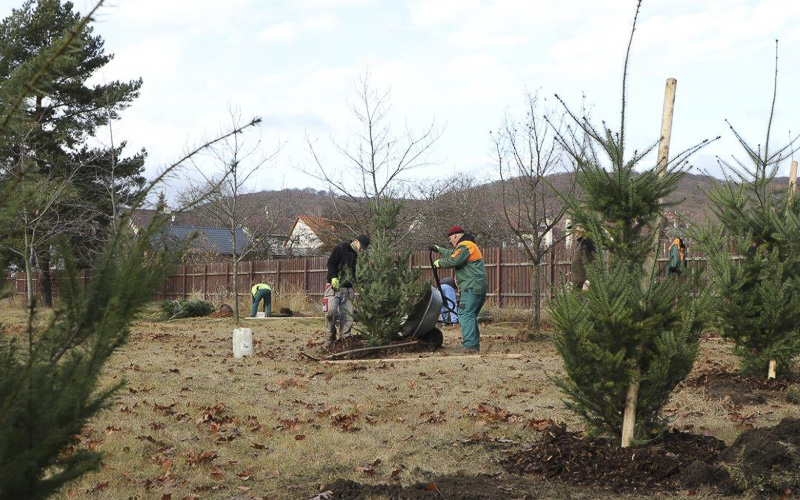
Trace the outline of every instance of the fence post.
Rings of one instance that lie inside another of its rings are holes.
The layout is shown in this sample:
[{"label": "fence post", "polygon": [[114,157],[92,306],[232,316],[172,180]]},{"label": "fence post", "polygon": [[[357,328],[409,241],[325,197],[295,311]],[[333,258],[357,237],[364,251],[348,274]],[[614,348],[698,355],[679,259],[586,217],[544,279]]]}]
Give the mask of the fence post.
[{"label": "fence post", "polygon": [[308,293],[309,286],[308,275],[308,258],[304,258],[304,267],[303,271],[304,281],[304,289],[306,293],[307,295]]},{"label": "fence post", "polygon": [[[231,264],[230,262],[226,262],[225,270],[226,284],[226,289],[231,290],[232,290],[232,275]],[[235,295],[236,291],[234,291]]]},{"label": "fence post", "polygon": [[496,307],[501,307],[502,303],[502,274],[501,270],[502,258],[502,247],[496,247],[496,276],[497,290]]},{"label": "fence post", "polygon": [[281,278],[281,260],[277,260],[277,269],[276,273],[277,273],[276,280],[277,284],[276,287],[279,291],[280,290]]},{"label": "fence post", "polygon": [[204,300],[208,300],[208,263],[204,264],[204,281],[203,294]]},{"label": "fence post", "polygon": [[184,298],[188,298],[187,289],[187,265],[183,263],[182,268],[183,266],[182,285],[182,290],[183,296]]}]

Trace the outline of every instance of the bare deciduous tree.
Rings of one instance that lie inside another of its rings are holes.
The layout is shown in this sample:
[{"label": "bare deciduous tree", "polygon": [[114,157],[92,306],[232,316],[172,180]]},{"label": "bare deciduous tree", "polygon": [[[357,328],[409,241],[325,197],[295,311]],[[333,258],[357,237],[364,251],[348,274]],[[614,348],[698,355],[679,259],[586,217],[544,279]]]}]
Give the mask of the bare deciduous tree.
[{"label": "bare deciduous tree", "polygon": [[539,330],[541,318],[542,271],[540,265],[547,254],[552,251],[554,230],[564,217],[565,207],[551,183],[552,176],[559,173],[569,173],[567,191],[560,196],[575,194],[575,164],[565,152],[557,138],[564,125],[564,113],[555,114],[537,94],[526,93],[526,114],[520,119],[507,114],[498,130],[491,133],[495,151],[497,168],[501,179],[502,195],[502,211],[506,224],[533,264],[532,283],[535,330]]},{"label": "bare deciduous tree", "polygon": [[[305,172],[328,185],[332,196],[332,213],[329,217],[339,226],[347,227],[353,235],[362,232],[369,225],[370,203],[380,205],[387,199],[402,199],[409,195],[411,184],[408,175],[412,170],[431,165],[426,158],[441,134],[433,123],[418,134],[408,129],[401,135],[394,135],[389,120],[391,106],[388,92],[380,93],[371,86],[369,72],[364,72],[356,88],[357,99],[351,108],[357,123],[349,139],[343,144],[332,141],[335,149],[344,160],[340,168],[335,168],[323,158],[319,148],[309,137],[307,143],[313,162],[313,168]],[[418,214],[404,209],[398,218],[396,241],[404,240],[412,230]]]},{"label": "bare deciduous tree", "polygon": [[[196,209],[197,214],[214,224],[224,227],[230,232],[234,310],[234,323],[239,325],[239,265],[244,259],[260,249],[269,249],[270,238],[275,238],[276,212],[275,207],[269,212],[265,209],[254,211],[252,207],[242,202],[242,195],[253,191],[253,176],[269,164],[278,154],[280,147],[268,153],[264,152],[260,136],[253,144],[248,144],[243,134],[233,134],[208,150],[214,164],[220,167],[211,174],[205,172],[203,166],[196,164],[196,170],[205,181],[199,185],[191,185],[182,195],[182,199],[193,199],[204,198],[205,202]],[[242,120],[241,114],[237,109],[230,108],[231,127],[235,129],[241,128]]]}]

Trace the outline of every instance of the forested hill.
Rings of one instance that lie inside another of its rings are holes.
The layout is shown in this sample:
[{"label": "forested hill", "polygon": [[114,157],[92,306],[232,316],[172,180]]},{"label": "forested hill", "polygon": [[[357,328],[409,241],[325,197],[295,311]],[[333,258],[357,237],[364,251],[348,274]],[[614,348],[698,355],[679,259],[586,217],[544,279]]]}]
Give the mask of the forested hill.
[{"label": "forested hill", "polygon": [[[437,199],[424,202],[417,200],[409,202],[415,205],[419,204],[420,212],[435,214],[440,223],[447,225],[449,219],[463,217],[456,222],[496,228],[497,232],[504,232],[504,224],[496,218],[502,213],[502,194],[503,182],[496,181],[483,184],[472,183],[466,186],[460,186],[458,193],[444,192]],[[291,189],[276,191],[264,191],[252,193],[242,196],[246,203],[254,212],[258,212],[280,221],[276,228],[277,232],[287,232],[298,215],[309,215],[334,218],[332,198],[329,193],[321,188]],[[676,191],[668,201],[677,203],[671,210],[678,213],[683,220],[701,224],[715,218],[708,204],[708,195],[714,187],[724,181],[707,175],[687,173],[680,182]],[[568,174],[558,174],[548,178],[548,183],[563,192],[568,191],[572,176]],[[453,197],[454,193],[459,200],[481,200],[475,203],[470,203],[467,209],[453,211]],[[782,177],[775,180],[775,189],[788,189],[788,178]],[[480,221],[487,217],[486,225]]]}]

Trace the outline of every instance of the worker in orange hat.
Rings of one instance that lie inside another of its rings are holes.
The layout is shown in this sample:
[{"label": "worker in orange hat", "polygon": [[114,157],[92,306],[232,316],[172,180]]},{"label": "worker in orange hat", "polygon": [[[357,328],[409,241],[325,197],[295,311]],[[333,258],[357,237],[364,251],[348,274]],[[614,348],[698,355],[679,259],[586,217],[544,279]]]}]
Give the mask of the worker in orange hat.
[{"label": "worker in orange hat", "polygon": [[459,225],[453,225],[448,232],[448,238],[453,250],[437,246],[430,247],[442,257],[433,262],[433,266],[439,268],[454,268],[460,291],[460,295],[458,309],[462,340],[462,345],[467,351],[480,352],[480,334],[477,319],[479,313],[485,302],[488,285],[488,281],[482,254],[472,234],[468,233]]}]

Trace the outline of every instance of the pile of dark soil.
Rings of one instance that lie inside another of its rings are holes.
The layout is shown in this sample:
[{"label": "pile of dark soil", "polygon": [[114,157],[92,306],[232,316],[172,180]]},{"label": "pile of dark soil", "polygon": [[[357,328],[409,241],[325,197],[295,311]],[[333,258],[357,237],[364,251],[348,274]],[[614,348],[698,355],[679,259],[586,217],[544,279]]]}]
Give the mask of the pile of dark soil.
[{"label": "pile of dark soil", "polygon": [[713,369],[704,371],[692,378],[686,381],[686,385],[690,387],[698,387],[702,386],[709,389],[729,388],[733,390],[751,391],[755,390],[766,391],[781,391],[786,389],[793,381],[785,379],[767,379],[762,377],[746,376],[733,372],[717,369]]},{"label": "pile of dark soil", "polygon": [[681,489],[694,490],[702,486],[708,486],[725,494],[748,493],[789,496],[800,495],[800,419],[786,418],[774,427],[746,430],[728,449],[719,439],[672,430],[662,434],[658,440],[646,446],[625,449],[601,439],[583,438],[566,430],[565,426],[551,426],[543,432],[543,439],[506,459],[502,464],[509,472],[538,475],[561,483],[603,487],[618,491],[672,491]]},{"label": "pile of dark soil", "polygon": [[648,490],[676,490],[678,474],[695,461],[712,463],[724,448],[724,443],[713,437],[701,436],[678,431],[664,432],[657,441],[642,447],[624,448],[600,438],[581,438],[578,434],[566,431],[566,425],[551,425],[545,430],[540,441],[504,460],[502,464],[507,471],[520,474],[535,474],[551,480],[572,484],[603,487],[617,491]]},{"label": "pile of dark soil", "polygon": [[688,387],[703,387],[707,397],[723,401],[727,400],[733,405],[766,405],[770,397],[774,397],[775,393],[785,391],[792,381],[785,379],[767,379],[762,377],[744,376],[737,373],[716,369],[711,369],[703,372],[685,382]]},{"label": "pile of dark soil", "polygon": [[721,453],[717,462],[712,464],[693,464],[682,473],[680,480],[684,488],[692,489],[704,485],[713,486],[728,494],[747,492],[756,494],[788,497],[793,495],[800,496],[800,418],[784,418],[777,426],[749,430],[741,434],[732,445]]},{"label": "pile of dark soil", "polygon": [[222,304],[217,311],[215,311],[208,316],[211,317],[216,318],[225,317],[233,317],[233,310],[231,306],[227,304]]}]

